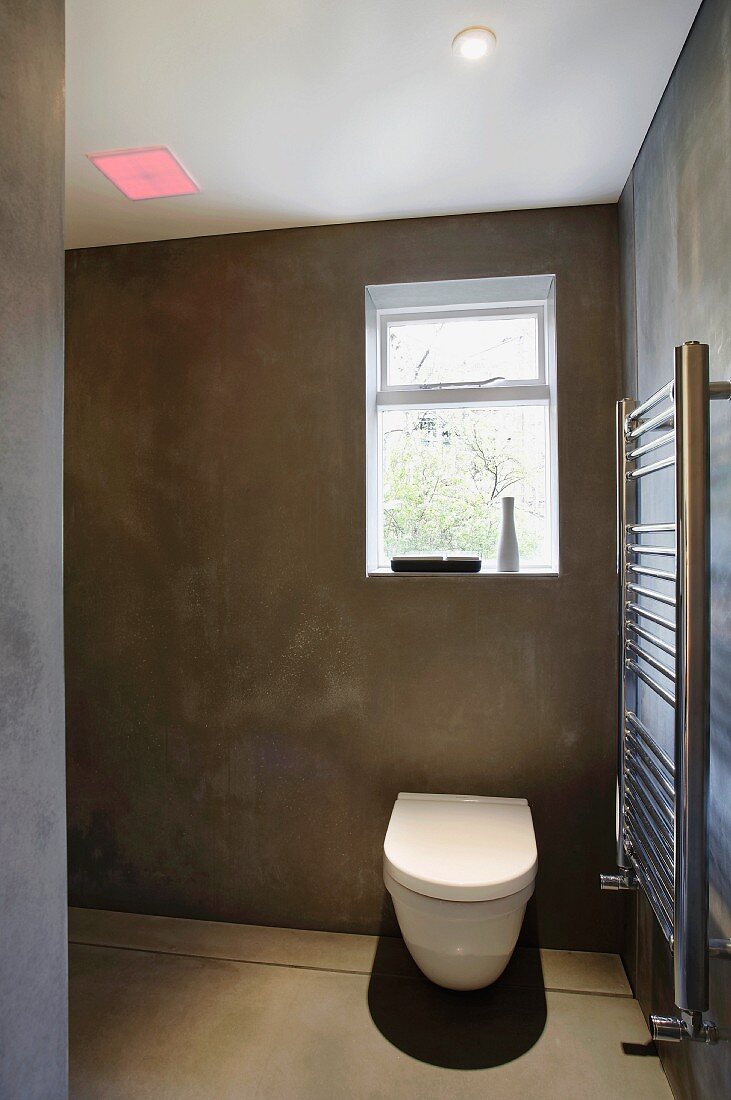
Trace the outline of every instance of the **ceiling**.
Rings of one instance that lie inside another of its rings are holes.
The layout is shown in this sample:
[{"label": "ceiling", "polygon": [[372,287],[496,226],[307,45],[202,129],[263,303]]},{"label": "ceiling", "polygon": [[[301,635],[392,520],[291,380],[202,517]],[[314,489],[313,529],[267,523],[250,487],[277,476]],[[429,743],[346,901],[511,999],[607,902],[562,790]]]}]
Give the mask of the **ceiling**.
[{"label": "ceiling", "polygon": [[[305,225],[612,201],[618,198],[700,3],[695,0],[336,0],[67,0],[67,109],[66,220],[68,248]],[[85,158],[86,152],[161,144],[169,145],[203,189],[200,194],[136,202],[124,198]],[[474,23],[492,27],[499,41],[495,53],[482,63],[468,63],[452,56],[451,41],[457,31]]]}]

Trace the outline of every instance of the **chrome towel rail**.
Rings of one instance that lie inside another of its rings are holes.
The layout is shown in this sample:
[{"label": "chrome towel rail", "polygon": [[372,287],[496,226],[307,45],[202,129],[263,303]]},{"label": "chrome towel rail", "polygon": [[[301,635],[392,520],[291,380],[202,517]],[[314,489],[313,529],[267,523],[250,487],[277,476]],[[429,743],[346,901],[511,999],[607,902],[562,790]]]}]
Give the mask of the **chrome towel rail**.
[{"label": "chrome towel rail", "polygon": [[674,782],[675,768],[673,763],[655,741],[649,731],[634,713],[630,712],[625,715],[629,736],[639,740],[643,743],[645,748],[650,750],[654,757],[659,762]]},{"label": "chrome towel rail", "polygon": [[630,658],[625,658],[625,669],[631,672],[655,692],[657,695],[671,706],[674,707],[676,702],[675,695],[656,680],[638,664]]},{"label": "chrome towel rail", "polygon": [[653,668],[665,676],[673,683],[677,680],[674,671],[660,661],[644,651],[638,644],[628,639],[625,648],[646,662]]},{"label": "chrome towel rail", "polygon": [[[649,420],[645,421],[641,421],[633,427],[628,427],[626,437],[628,441],[634,440],[649,431],[672,424],[674,424],[674,410],[662,412]],[[627,418],[627,423],[630,424],[635,418],[628,413]]]},{"label": "chrome towel rail", "polygon": [[632,591],[638,595],[653,599],[669,606],[676,606],[676,597],[671,595],[643,587],[633,582],[625,582],[625,588]]},{"label": "chrome towel rail", "polygon": [[676,574],[668,571],[653,569],[655,568],[640,566],[635,564],[631,564],[626,568],[633,573],[644,576],[667,581],[676,582]]},{"label": "chrome towel rail", "polygon": [[674,430],[666,434],[635,449],[629,452],[628,457],[632,459],[636,459],[645,455],[664,446],[674,442]]},{"label": "chrome towel rail", "polygon": [[673,383],[671,380],[662,387],[642,404],[636,407],[631,410],[627,410],[627,416],[631,414],[632,418],[636,420],[643,416],[661,402],[667,398],[671,398],[673,393]]},{"label": "chrome towel rail", "polygon": [[628,544],[627,551],[640,555],[656,555],[675,556],[675,548],[657,547],[638,544]]},{"label": "chrome towel rail", "polygon": [[657,625],[661,626],[668,631],[675,632],[676,626],[675,622],[658,615],[654,612],[634,602],[630,601],[625,604],[626,611],[631,612],[637,617],[646,619]]},{"label": "chrome towel rail", "polygon": [[636,468],[627,473],[627,479],[638,479],[674,465],[675,461],[675,457],[669,457],[646,466]]},{"label": "chrome towel rail", "polygon": [[628,524],[627,529],[628,533],[634,533],[638,534],[645,533],[675,532],[676,526],[674,522],[670,523],[642,524]]},{"label": "chrome towel rail", "polygon": [[[708,955],[731,957],[731,940],[708,940],[708,783],[710,726],[709,709],[709,400],[731,398],[731,382],[709,383],[708,346],[691,341],[675,349],[674,378],[639,406],[625,398],[617,406],[617,558],[620,603],[619,624],[618,820],[617,854],[619,874],[601,876],[602,889],[643,889],[673,953],[676,1017],[650,1017],[652,1035],[658,1040],[714,1042],[719,1038],[717,1026],[703,1017],[708,1008]],[[641,522],[637,486],[642,478],[673,469],[675,512],[673,521]],[[673,711],[674,761],[669,758],[640,717],[643,699],[640,684],[648,688]],[[640,562],[651,557],[675,558],[675,571],[658,569]],[[672,455],[643,465],[641,459],[665,446],[672,446]],[[644,544],[643,535],[673,535],[673,545]],[[673,609],[669,619],[646,605],[649,600]],[[646,580],[673,585],[673,593],[647,585]],[[638,445],[640,437],[668,428],[664,433]],[[652,632],[642,622],[651,624],[666,634]]]},{"label": "chrome towel rail", "polygon": [[632,631],[635,635],[646,641],[650,642],[653,646],[661,650],[670,656],[676,657],[676,647],[658,637],[651,632],[646,630],[631,620],[627,620],[625,625],[627,629]]}]

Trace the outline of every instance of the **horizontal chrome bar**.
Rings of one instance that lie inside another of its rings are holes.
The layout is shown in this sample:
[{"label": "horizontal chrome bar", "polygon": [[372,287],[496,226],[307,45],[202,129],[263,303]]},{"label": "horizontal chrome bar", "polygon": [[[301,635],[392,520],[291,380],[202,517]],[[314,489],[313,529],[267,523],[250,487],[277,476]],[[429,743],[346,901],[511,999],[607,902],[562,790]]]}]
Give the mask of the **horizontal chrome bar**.
[{"label": "horizontal chrome bar", "polygon": [[632,440],[637,438],[646,432],[654,430],[658,428],[674,424],[674,409],[672,409],[661,413],[649,420],[641,422],[633,429],[626,434],[626,440]]},{"label": "horizontal chrome bar", "polygon": [[624,817],[624,830],[630,844],[632,858],[631,863],[634,871],[642,883],[642,875],[646,882],[652,883],[652,891],[655,897],[650,899],[656,912],[658,908],[663,917],[663,922],[672,936],[673,924],[673,894],[668,889],[665,880],[655,866],[647,850],[647,846],[650,842],[646,835],[641,833],[633,817],[629,815]]},{"label": "horizontal chrome bar", "polygon": [[644,402],[636,407],[626,418],[628,422],[636,421],[647,412],[649,411],[666,398],[672,397],[673,391],[673,381],[670,381],[658,390]]},{"label": "horizontal chrome bar", "polygon": [[672,632],[676,632],[676,624],[672,620],[666,619],[647,609],[634,602],[630,601],[625,606],[625,610],[654,623]]},{"label": "horizontal chrome bar", "polygon": [[650,861],[642,841],[638,836],[632,822],[626,822],[627,830],[632,850],[632,864],[645,890],[668,941],[672,943],[673,935],[673,922],[672,918],[673,906],[672,896],[668,892]]},{"label": "horizontal chrome bar", "polygon": [[710,400],[731,400],[731,381],[709,382],[709,396]]},{"label": "horizontal chrome bar", "polygon": [[675,465],[675,458],[672,456],[644,466],[636,468],[627,472],[626,476],[627,480],[635,480],[650,474],[667,468]]},{"label": "horizontal chrome bar", "polygon": [[[669,876],[669,885],[672,890],[674,870],[674,847],[673,843],[674,821],[667,813],[660,813],[657,802],[649,794],[647,786],[638,780],[638,775],[630,773],[632,768],[640,768],[636,757],[628,756],[625,761],[626,769],[625,780],[627,798],[631,797],[636,813],[651,826],[650,830],[654,837],[654,848],[661,853],[666,862]],[[646,778],[650,773],[646,770],[644,774]]]},{"label": "horizontal chrome bar", "polygon": [[651,567],[632,564],[628,566],[628,570],[636,574],[674,583],[676,580],[676,574],[668,571],[660,570]]},{"label": "horizontal chrome bar", "polygon": [[634,673],[646,684],[651,688],[666,702],[671,706],[675,708],[676,702],[675,695],[668,691],[646,672],[635,662],[628,659],[625,663],[627,668]]},{"label": "horizontal chrome bar", "polygon": [[731,939],[709,939],[709,953],[711,957],[731,960]]},{"label": "horizontal chrome bar", "polygon": [[642,648],[632,641],[628,640],[625,647],[647,663],[654,669],[666,677],[673,683],[675,683],[675,672],[657,659],[646,653]]},{"label": "horizontal chrome bar", "polygon": [[628,803],[625,812],[625,818],[638,834],[642,842],[649,861],[658,879],[668,893],[668,897],[672,899],[674,892],[674,879],[672,865],[665,848],[659,847],[659,840],[660,834],[647,815],[642,813],[630,789],[627,793]]},{"label": "horizontal chrome bar", "polygon": [[627,459],[637,459],[649,453],[673,442],[675,438],[675,433],[673,430],[660,437],[627,453]]},{"label": "horizontal chrome bar", "polygon": [[630,817],[625,817],[625,824],[626,833],[631,846],[633,859],[632,864],[640,880],[644,876],[645,882],[651,883],[653,895],[650,899],[656,912],[658,905],[668,929],[673,930],[673,897],[667,886],[649,857],[646,846],[647,842],[636,827],[636,822]]},{"label": "horizontal chrome bar", "polygon": [[650,835],[642,828],[628,806],[624,821],[625,829],[632,839],[636,859],[644,864],[643,868],[646,872],[653,879],[659,900],[663,902],[665,907],[664,911],[666,916],[672,911],[673,894],[672,881],[668,876],[668,870],[662,863],[657,861],[652,839]]},{"label": "horizontal chrome bar", "polygon": [[628,619],[625,624],[626,628],[630,630],[642,639],[647,641],[671,657],[676,657],[676,652],[675,647],[668,643],[658,638],[649,631]]},{"label": "horizontal chrome bar", "polygon": [[650,829],[654,837],[654,846],[666,861],[666,870],[668,874],[668,887],[672,893],[673,888],[674,860],[672,841],[672,825],[658,816],[654,806],[649,803],[648,796],[639,791],[633,782],[628,791],[631,795],[635,807],[635,811],[641,819],[646,828]]},{"label": "horizontal chrome bar", "polygon": [[639,534],[645,533],[668,532],[675,532],[675,522],[668,523],[646,524],[628,524],[626,528],[627,532]]},{"label": "horizontal chrome bar", "polygon": [[641,544],[628,544],[627,550],[638,555],[671,556],[675,557],[676,551],[674,547],[668,547],[648,546]]},{"label": "horizontal chrome bar", "polygon": [[649,589],[631,582],[626,584],[626,588],[637,593],[638,595],[653,599],[666,605],[675,607],[676,603],[675,597]]},{"label": "horizontal chrome bar", "polygon": [[631,750],[636,755],[641,756],[645,768],[650,770],[672,805],[674,804],[674,786],[666,771],[656,760],[651,752],[629,726],[626,730],[627,746],[626,752]]},{"label": "horizontal chrome bar", "polygon": [[626,711],[625,716],[626,721],[630,723],[634,732],[641,738],[647,747],[656,757],[666,770],[673,780],[675,773],[675,767],[673,763],[654,739],[647,728],[636,715],[631,711]]},{"label": "horizontal chrome bar", "polygon": [[629,772],[626,777],[636,789],[639,798],[645,805],[646,809],[664,835],[664,843],[671,862],[673,858],[673,848],[672,844],[674,813],[672,801],[668,802],[666,793],[657,782],[653,774],[635,757],[630,760],[636,772]]},{"label": "horizontal chrome bar", "polygon": [[648,875],[643,872],[636,859],[631,859],[631,863],[643,890],[646,895],[671,951],[674,943],[674,935],[672,921],[667,915],[665,909],[661,903],[656,889]]},{"label": "horizontal chrome bar", "polygon": [[644,786],[636,781],[637,776],[627,774],[624,778],[630,785],[627,792],[631,791],[635,802],[642,807],[642,814],[654,823],[654,830],[661,839],[656,842],[661,845],[671,876],[669,887],[673,888],[673,856],[674,850],[672,842],[673,828],[673,821],[668,817],[662,815]]}]

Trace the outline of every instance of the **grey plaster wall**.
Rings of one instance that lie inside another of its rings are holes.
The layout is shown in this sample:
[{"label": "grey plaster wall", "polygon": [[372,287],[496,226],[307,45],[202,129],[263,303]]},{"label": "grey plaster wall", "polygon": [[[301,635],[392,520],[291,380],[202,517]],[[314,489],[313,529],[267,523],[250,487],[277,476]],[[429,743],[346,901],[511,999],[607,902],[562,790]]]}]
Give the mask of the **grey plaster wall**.
[{"label": "grey plaster wall", "polygon": [[[394,798],[400,789],[528,796],[534,810],[540,861],[538,888],[525,927],[526,940],[556,947],[618,949],[621,898],[599,893],[597,874],[613,864],[615,653],[613,413],[620,377],[617,209],[606,206],[303,229],[84,250],[67,255],[66,612],[71,897],[74,904],[164,914],[372,933],[396,928],[381,878],[382,842]],[[364,578],[364,288],[365,284],[549,272],[557,275],[562,568],[560,577]]]},{"label": "grey plaster wall", "polygon": [[[731,17],[729,0],[705,0],[655,117],[620,203],[625,341],[625,390],[643,399],[671,376],[674,345],[693,338],[709,344],[712,378],[731,378]],[[731,407],[712,406],[711,693],[712,742],[710,816],[711,936],[731,936],[731,678]],[[661,1054],[675,1093],[685,1100],[702,1100],[731,1095],[731,1043],[712,1048],[662,1045]],[[672,1009],[671,961],[649,907],[640,899],[638,920],[627,945],[627,959],[636,959],[634,976],[640,1001],[647,1012]],[[731,1029],[731,967],[726,963],[711,961],[711,1012],[718,1022]]]},{"label": "grey plaster wall", "polygon": [[63,3],[59,0],[0,0],[0,461],[0,1095],[7,1100],[59,1100],[66,1095],[66,909],[61,545],[63,333],[62,165],[63,161]]}]

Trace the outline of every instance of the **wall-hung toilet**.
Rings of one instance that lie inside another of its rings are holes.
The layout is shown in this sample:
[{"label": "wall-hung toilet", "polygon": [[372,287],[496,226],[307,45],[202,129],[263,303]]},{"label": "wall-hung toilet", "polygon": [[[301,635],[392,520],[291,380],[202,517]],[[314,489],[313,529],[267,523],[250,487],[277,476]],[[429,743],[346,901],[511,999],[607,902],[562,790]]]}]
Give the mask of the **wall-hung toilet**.
[{"label": "wall-hung toilet", "polygon": [[436,984],[455,990],[476,990],[497,980],[509,961],[521,930],[526,905],[533,892],[537,866],[537,848],[530,809],[525,799],[400,793],[394,806],[384,844],[384,882],[392,897],[399,925],[408,949],[422,972]]}]

